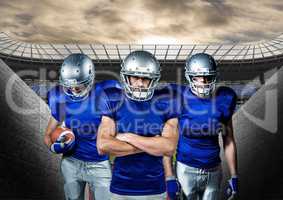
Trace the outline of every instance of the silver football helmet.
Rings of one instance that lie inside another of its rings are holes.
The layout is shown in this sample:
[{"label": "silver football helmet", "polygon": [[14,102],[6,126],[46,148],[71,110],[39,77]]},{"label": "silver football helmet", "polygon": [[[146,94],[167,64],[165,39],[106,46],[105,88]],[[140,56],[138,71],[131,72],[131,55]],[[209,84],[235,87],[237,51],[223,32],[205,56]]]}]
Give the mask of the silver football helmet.
[{"label": "silver football helmet", "polygon": [[[160,65],[157,59],[150,53],[146,51],[143,51],[135,51],[130,53],[123,61],[121,65],[121,69],[120,74],[121,78],[121,82],[125,90],[126,96],[133,100],[140,101],[146,101],[152,98],[155,89],[157,85],[160,78]],[[136,87],[132,86],[129,80],[130,76],[146,78],[150,80],[148,88],[144,88]]]},{"label": "silver football helmet", "polygon": [[[192,92],[198,96],[203,97],[207,97],[211,95],[214,91],[217,77],[217,65],[213,57],[205,53],[199,53],[194,55],[189,58],[187,58],[185,66],[185,76],[188,81]],[[197,77],[203,77],[205,80],[205,82],[201,82],[197,81]]]},{"label": "silver football helmet", "polygon": [[93,85],[95,76],[95,68],[91,58],[84,54],[76,53],[77,54],[72,54],[65,58],[62,65],[60,69],[60,73],[59,82],[63,87],[63,89],[66,95],[70,96],[74,101],[78,100],[79,101],[85,99],[88,95]]}]

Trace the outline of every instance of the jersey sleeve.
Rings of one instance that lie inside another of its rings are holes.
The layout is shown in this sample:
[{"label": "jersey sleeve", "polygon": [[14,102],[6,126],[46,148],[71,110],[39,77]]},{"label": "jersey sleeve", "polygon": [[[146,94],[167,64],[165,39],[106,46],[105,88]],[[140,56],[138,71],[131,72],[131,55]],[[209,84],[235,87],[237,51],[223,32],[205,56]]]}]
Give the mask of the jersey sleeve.
[{"label": "jersey sleeve", "polygon": [[101,89],[99,93],[96,98],[96,109],[99,113],[102,116],[106,116],[112,118],[114,118],[114,112],[110,102],[109,95],[104,91],[106,90]]},{"label": "jersey sleeve", "polygon": [[60,97],[59,92],[57,88],[52,88],[47,94],[47,102],[51,112],[52,117],[56,119],[59,123],[60,122],[64,121],[65,115],[65,111],[64,106],[65,104],[59,100]]},{"label": "jersey sleeve", "polygon": [[222,119],[223,123],[227,124],[226,123],[231,119],[236,107],[237,97],[236,93],[231,89],[229,87],[229,90],[225,91],[225,94],[222,103],[224,109],[222,111],[223,114]]},{"label": "jersey sleeve", "polygon": [[173,118],[177,118],[181,115],[182,103],[183,102],[182,97],[182,90],[183,88],[179,85],[171,85],[171,83],[168,87],[169,91],[169,95],[167,99],[168,107],[168,111],[166,114],[166,119],[168,120]]},{"label": "jersey sleeve", "polygon": [[167,120],[174,118],[179,118],[179,117],[181,114],[182,102],[180,98],[173,97],[175,98],[171,99],[170,99],[168,104],[169,108],[167,113],[166,116]]}]

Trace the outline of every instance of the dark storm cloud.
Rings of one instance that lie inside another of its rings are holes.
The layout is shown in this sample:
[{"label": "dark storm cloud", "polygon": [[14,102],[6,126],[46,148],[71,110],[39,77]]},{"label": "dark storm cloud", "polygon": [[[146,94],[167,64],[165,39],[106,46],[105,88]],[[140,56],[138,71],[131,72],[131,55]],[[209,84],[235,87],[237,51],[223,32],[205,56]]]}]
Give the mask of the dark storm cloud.
[{"label": "dark storm cloud", "polygon": [[20,37],[26,37],[26,38],[30,37],[34,35],[34,33],[26,32],[12,32],[12,34],[13,34]]},{"label": "dark storm cloud", "polygon": [[55,1],[49,0],[32,0],[28,1],[12,0],[0,0],[0,24],[1,30],[9,33],[18,39],[33,42],[48,42],[63,43],[67,42],[94,43],[134,43],[138,42],[165,43],[173,43],[178,42],[183,43],[232,42],[242,42],[273,38],[283,31],[283,25],[281,22],[283,18],[283,5],[282,1],[270,0],[251,1],[241,0],[153,0],[134,0],[130,1],[118,0],[87,0],[81,1],[69,0],[71,1],[59,0]]},{"label": "dark storm cloud", "polygon": [[30,14],[17,14],[16,16],[15,14],[15,19],[18,23],[23,25],[27,25],[31,23],[33,19],[33,16]]},{"label": "dark storm cloud", "polygon": [[[105,8],[102,6],[96,5],[91,8],[85,11],[85,13],[84,13],[86,21],[88,21],[90,26],[93,26],[94,30],[94,35],[96,35],[96,30],[99,31],[100,26],[96,26],[96,23],[92,23],[92,20],[94,20],[98,19],[100,23],[104,26],[113,27],[110,29],[109,27],[108,31],[104,32],[104,35],[107,35],[108,38],[112,40],[126,41],[129,39],[129,35],[132,35],[137,33],[134,26],[133,28],[131,24],[126,24],[126,21],[123,20],[119,14],[119,11],[113,10],[109,8]],[[130,30],[128,30],[128,27],[130,27]]]},{"label": "dark storm cloud", "polygon": [[191,3],[195,1],[191,0],[178,0],[174,1],[170,0],[155,0],[153,1],[144,1],[144,3],[145,7],[153,13],[157,14],[161,12],[169,12],[173,15],[177,15],[186,13],[192,10],[193,6]]},{"label": "dark storm cloud", "polygon": [[229,35],[218,36],[218,40],[221,41],[225,41],[233,43],[239,42],[243,42],[256,41],[260,39],[261,38],[266,38],[266,34],[263,32],[245,31],[241,33],[236,33]]},{"label": "dark storm cloud", "polygon": [[165,33],[169,35],[177,36],[178,40],[180,40],[179,38],[186,36],[197,37],[192,35],[193,34],[202,35],[202,29],[207,28],[213,29],[216,28],[221,28],[229,25],[231,18],[235,15],[233,7],[224,1],[198,1],[194,0],[186,1],[168,1],[158,0],[156,1],[146,1],[145,5],[149,12],[155,16],[155,21],[160,21],[157,25],[153,27],[150,31],[162,35]]},{"label": "dark storm cloud", "polygon": [[173,24],[169,25],[170,26],[166,29],[171,30],[170,32],[175,33],[182,32],[184,33],[189,31],[189,29],[181,23],[177,24]]},{"label": "dark storm cloud", "polygon": [[225,24],[229,21],[229,17],[230,17],[234,14],[233,8],[225,3],[225,1],[219,0],[215,0],[211,1],[207,0],[204,0],[200,2],[192,0],[186,1],[156,0],[158,1],[151,1],[146,3],[146,7],[154,14],[158,17],[159,15],[163,13],[172,17],[173,18],[178,19],[178,17],[184,17],[188,16],[188,17],[192,16],[197,20],[195,21],[201,20],[203,23],[203,25],[214,25]]},{"label": "dark storm cloud", "polygon": [[96,5],[85,11],[84,15],[90,26],[92,26],[94,30],[93,34],[96,35],[96,33],[101,27],[102,26],[97,26],[97,24],[101,24],[104,28],[102,29],[108,28],[106,29],[108,30],[103,32],[104,35],[111,40],[117,40],[122,42],[126,42],[130,40],[134,40],[133,34],[134,35],[136,35],[140,33],[139,29],[133,24],[129,24],[122,16],[120,12],[122,11],[118,10],[114,10],[110,8],[106,8],[102,5]]},{"label": "dark storm cloud", "polygon": [[88,10],[85,11],[85,18],[87,21],[91,21],[94,18],[98,18],[104,22],[102,23],[113,24],[122,23],[123,21],[123,20],[120,16],[118,11],[112,10],[108,8],[103,8],[103,6],[96,5],[94,6]]},{"label": "dark storm cloud", "polygon": [[266,5],[271,7],[272,9],[277,10],[282,12],[283,10],[283,3],[280,1],[276,2],[271,2],[266,4]]},{"label": "dark storm cloud", "polygon": [[231,19],[235,13],[233,7],[226,4],[226,1],[218,0],[213,0],[211,1],[207,0],[203,2],[205,2],[209,3],[209,5],[203,7],[204,19],[204,25],[212,26],[216,26],[227,25],[231,20]]}]

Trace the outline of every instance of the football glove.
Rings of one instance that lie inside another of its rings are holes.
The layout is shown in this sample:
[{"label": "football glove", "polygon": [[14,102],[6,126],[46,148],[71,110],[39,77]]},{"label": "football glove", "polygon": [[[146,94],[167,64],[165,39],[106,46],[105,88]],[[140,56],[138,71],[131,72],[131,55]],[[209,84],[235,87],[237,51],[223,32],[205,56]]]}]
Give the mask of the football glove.
[{"label": "football glove", "polygon": [[228,185],[226,189],[226,195],[228,200],[232,200],[238,193],[238,177],[236,176],[232,176],[228,181]]},{"label": "football glove", "polygon": [[60,135],[57,139],[50,147],[50,151],[56,154],[66,153],[74,148],[75,144],[75,139],[70,139],[66,141],[65,142],[65,137],[66,133],[65,135],[64,133]]},{"label": "football glove", "polygon": [[176,176],[169,176],[171,177],[166,177],[166,184],[167,194],[170,200],[176,200],[179,194],[180,190],[180,185],[178,181],[175,177]]}]

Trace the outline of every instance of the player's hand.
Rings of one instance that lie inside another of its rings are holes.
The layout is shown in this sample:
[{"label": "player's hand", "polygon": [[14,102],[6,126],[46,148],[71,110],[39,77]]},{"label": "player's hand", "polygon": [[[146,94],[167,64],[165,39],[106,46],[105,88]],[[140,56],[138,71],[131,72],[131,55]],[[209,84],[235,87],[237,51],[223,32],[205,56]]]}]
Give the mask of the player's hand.
[{"label": "player's hand", "polygon": [[238,177],[236,176],[232,176],[228,181],[228,185],[226,189],[226,195],[228,200],[231,200],[235,198],[238,194]]},{"label": "player's hand", "polygon": [[178,195],[180,192],[180,188],[181,188],[179,183],[177,179],[173,176],[169,178],[166,178],[166,186],[167,194],[170,200],[176,200]]},{"label": "player's hand", "polygon": [[69,151],[74,148],[75,144],[75,140],[70,138],[69,140],[65,141],[65,134],[61,134],[58,138],[50,147],[50,151],[54,153],[59,154],[63,153],[63,154]]},{"label": "player's hand", "polygon": [[44,143],[49,149],[51,145],[52,144],[51,141],[50,136],[46,135],[44,137]]}]

